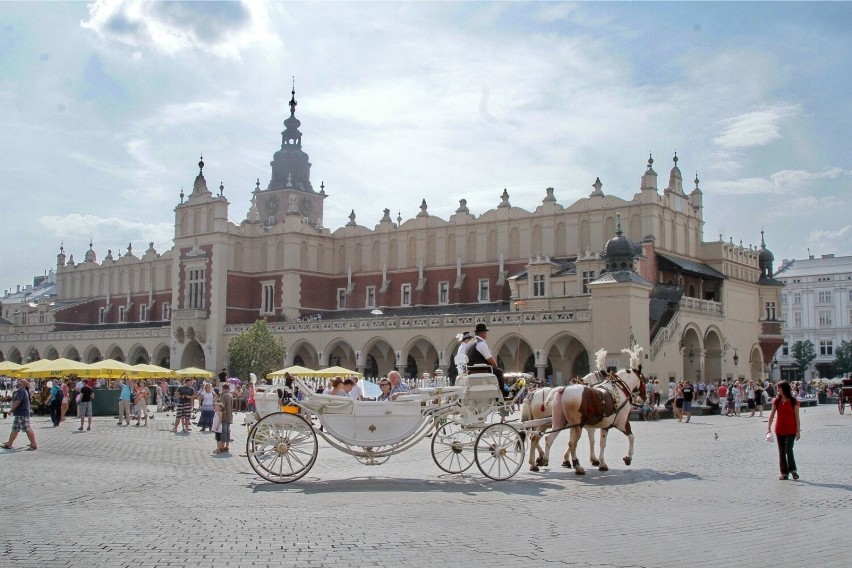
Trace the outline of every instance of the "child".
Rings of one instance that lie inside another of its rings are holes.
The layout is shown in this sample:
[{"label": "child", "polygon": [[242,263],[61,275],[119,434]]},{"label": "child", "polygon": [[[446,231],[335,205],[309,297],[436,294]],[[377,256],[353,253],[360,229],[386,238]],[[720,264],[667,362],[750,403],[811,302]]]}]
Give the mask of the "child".
[{"label": "child", "polygon": [[221,439],[222,425],[222,412],[223,406],[221,402],[214,402],[214,415],[211,429],[215,434],[215,439],[217,443],[217,447],[213,453],[217,454],[226,453],[222,450],[223,444]]}]

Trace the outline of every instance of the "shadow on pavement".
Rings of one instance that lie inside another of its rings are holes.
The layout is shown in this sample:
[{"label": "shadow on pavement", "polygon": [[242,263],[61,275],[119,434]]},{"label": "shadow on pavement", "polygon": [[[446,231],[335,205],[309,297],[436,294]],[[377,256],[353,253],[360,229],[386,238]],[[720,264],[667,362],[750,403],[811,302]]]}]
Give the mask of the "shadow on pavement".
[{"label": "shadow on pavement", "polygon": [[503,481],[494,481],[479,475],[452,475],[448,474],[437,479],[386,478],[382,477],[357,477],[326,481],[308,476],[290,484],[279,484],[263,482],[251,482],[246,486],[256,493],[264,492],[295,491],[306,495],[326,493],[409,492],[427,493],[431,492],[452,493],[474,495],[484,492],[497,492],[509,495],[521,495],[538,496],[549,490],[566,489],[565,485],[550,480],[528,479],[511,479]]}]

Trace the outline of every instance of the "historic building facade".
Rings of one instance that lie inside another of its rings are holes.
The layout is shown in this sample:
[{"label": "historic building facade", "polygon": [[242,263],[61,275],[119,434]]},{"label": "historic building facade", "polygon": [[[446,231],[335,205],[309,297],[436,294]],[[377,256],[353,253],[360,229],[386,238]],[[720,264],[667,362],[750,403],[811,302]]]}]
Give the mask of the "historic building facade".
[{"label": "historic building facade", "polygon": [[191,193],[176,204],[174,246],[161,254],[151,246],[138,257],[130,244],[124,254],[108,253],[100,262],[91,244],[80,263],[60,249],[55,269],[56,293],[41,309],[46,314],[41,328],[11,320],[0,338],[0,357],[17,361],[59,356],[91,361],[105,358],[217,369],[227,365],[227,341],[261,317],[289,347],[284,365],[295,363],[316,367],[338,364],[376,376],[395,368],[414,374],[450,366],[458,332],[483,322],[489,327],[491,348],[506,370],[525,369],[558,384],[588,371],[593,352],[606,347],[612,365],[624,365],[620,350],[634,343],[646,347],[645,368],[653,376],[715,379],[737,376],[761,376],[782,340],[780,321],[765,306],[780,303],[780,289],[765,262],[768,250],[720,240],[703,241],[703,197],[697,176],[687,193],[675,154],[667,185],[660,190],[653,159],[648,159],[637,193],[627,199],[606,194],[597,178],[588,197],[567,206],[559,205],[553,188],[546,188],[541,203],[530,211],[512,204],[507,189],[495,198],[495,206],[477,215],[463,198],[449,220],[429,214],[426,198],[414,219],[391,218],[387,207],[372,228],[358,223],[354,210],[345,226],[333,231],[323,226],[324,186],[313,187],[308,156],[304,151],[294,95],[266,189],[257,179],[248,216],[238,225],[229,220],[229,204],[221,184],[216,193],[208,189],[202,160]]},{"label": "historic building facade", "polygon": [[[818,258],[797,259],[784,262],[774,277],[786,285],[781,296],[780,314],[785,322],[785,332],[784,343],[773,361],[775,378],[790,379],[834,378],[837,374],[834,367],[835,349],[844,341],[852,341],[852,256],[835,257],[832,253]],[[817,357],[805,371],[804,378],[790,353],[790,348],[798,341],[809,341],[814,344]]]}]

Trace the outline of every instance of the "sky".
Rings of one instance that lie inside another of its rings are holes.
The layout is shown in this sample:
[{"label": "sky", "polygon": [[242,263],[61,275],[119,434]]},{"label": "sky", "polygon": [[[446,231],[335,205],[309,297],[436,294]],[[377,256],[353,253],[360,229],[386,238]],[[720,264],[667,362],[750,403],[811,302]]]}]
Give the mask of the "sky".
[{"label": "sky", "polygon": [[264,189],[270,180],[272,155],[279,147],[294,78],[304,149],[310,156],[312,185],[326,184],[324,225],[333,230],[344,225],[353,209],[358,224],[374,228],[385,207],[409,220],[426,198],[429,213],[448,220],[464,197],[476,216],[496,206],[505,187],[513,206],[534,211],[550,186],[564,207],[588,195],[597,176],[606,194],[632,199],[651,153],[662,191],[676,151],[688,192],[697,173],[704,196],[704,239],[759,244],[761,228],[777,260],[827,254],[852,255],[852,123],[852,3],[382,2],[3,2],[0,12],[0,290],[13,289],[54,268],[60,245],[79,262],[92,242],[99,258],[125,251],[129,242],[139,257],[152,241],[161,254],[172,246],[174,212],[181,190],[190,193],[202,152],[210,190],[223,184],[233,222],[245,220],[257,178]]}]

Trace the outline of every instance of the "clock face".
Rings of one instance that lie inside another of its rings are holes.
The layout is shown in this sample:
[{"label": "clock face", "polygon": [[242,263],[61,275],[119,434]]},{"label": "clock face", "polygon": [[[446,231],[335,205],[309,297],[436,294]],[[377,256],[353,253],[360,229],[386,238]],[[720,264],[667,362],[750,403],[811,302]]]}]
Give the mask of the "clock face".
[{"label": "clock face", "polygon": [[271,197],[267,199],[265,206],[266,211],[272,214],[276,213],[279,207],[278,199],[274,197]]},{"label": "clock face", "polygon": [[310,199],[304,196],[299,203],[299,211],[305,216],[309,216],[312,210],[312,203]]}]

